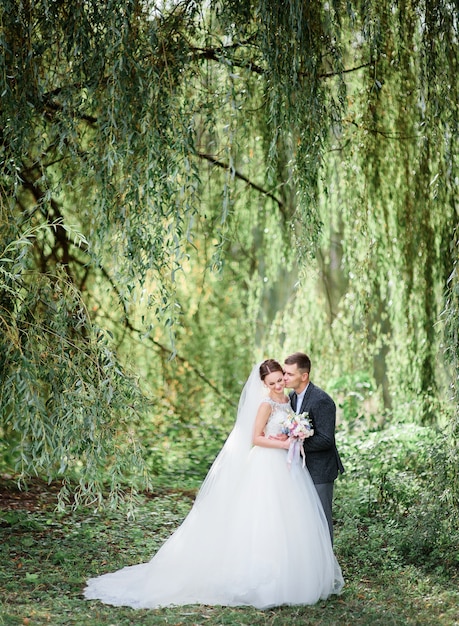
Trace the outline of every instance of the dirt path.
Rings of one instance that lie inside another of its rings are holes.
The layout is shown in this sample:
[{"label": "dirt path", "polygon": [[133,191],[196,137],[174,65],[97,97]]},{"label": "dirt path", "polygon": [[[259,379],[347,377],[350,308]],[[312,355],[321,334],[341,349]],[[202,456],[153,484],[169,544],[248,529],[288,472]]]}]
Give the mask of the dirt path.
[{"label": "dirt path", "polygon": [[19,488],[17,482],[10,477],[4,475],[0,477],[0,511],[17,510],[22,510],[35,511],[55,508],[57,501],[57,495],[61,488],[61,482],[54,482],[49,484],[39,479],[31,479],[27,481],[27,485]]}]

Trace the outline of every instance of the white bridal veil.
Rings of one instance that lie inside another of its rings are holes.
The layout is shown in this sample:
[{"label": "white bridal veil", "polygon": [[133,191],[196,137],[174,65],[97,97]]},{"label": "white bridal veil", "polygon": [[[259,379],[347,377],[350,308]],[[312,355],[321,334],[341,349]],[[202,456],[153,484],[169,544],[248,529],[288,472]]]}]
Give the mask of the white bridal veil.
[{"label": "white bridal veil", "polygon": [[217,500],[221,498],[227,499],[231,492],[236,488],[243,476],[245,467],[252,445],[254,424],[258,408],[261,402],[268,394],[267,390],[260,378],[259,371],[262,362],[258,362],[253,368],[245,384],[241,394],[238,406],[237,418],[234,426],[224,445],[210,469],[199,491],[194,506],[203,504],[205,500],[212,497],[212,506],[218,506]]}]

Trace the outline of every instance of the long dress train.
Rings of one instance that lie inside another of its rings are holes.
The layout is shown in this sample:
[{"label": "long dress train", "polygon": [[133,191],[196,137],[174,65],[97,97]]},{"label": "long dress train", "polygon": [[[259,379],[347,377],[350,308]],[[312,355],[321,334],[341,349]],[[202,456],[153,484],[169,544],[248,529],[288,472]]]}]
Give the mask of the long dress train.
[{"label": "long dress train", "polygon": [[[339,565],[334,555],[326,519],[310,475],[300,462],[287,465],[287,451],[254,446],[242,461],[239,457],[236,475],[234,467],[226,467],[227,473],[216,471],[222,459],[217,459],[190,512],[182,524],[149,562],[124,568],[89,580],[84,594],[87,599],[98,599],[107,604],[137,608],[155,608],[173,605],[200,604],[234,606],[250,605],[260,609],[286,604],[312,604],[342,590],[344,583]],[[265,436],[279,433],[290,405],[277,403],[267,398],[272,406],[272,412],[265,429]]]}]

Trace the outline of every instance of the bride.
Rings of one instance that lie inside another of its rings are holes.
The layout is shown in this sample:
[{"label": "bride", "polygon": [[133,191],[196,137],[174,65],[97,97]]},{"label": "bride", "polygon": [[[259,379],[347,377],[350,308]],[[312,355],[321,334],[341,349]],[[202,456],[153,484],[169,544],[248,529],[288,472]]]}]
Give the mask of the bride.
[{"label": "bride", "polygon": [[282,432],[282,424],[292,409],[284,392],[285,385],[282,366],[276,360],[268,359],[253,369],[242,391],[235,426],[212,466],[199,491],[192,509],[184,521],[149,562],[128,567],[88,580],[84,594],[87,599],[97,599],[107,604],[137,608],[156,608],[174,605],[198,604],[236,606],[252,606],[261,609],[282,605],[313,604],[341,591],[344,583],[339,565],[334,555],[326,519],[310,475],[300,460],[287,464],[288,440],[274,438]]}]

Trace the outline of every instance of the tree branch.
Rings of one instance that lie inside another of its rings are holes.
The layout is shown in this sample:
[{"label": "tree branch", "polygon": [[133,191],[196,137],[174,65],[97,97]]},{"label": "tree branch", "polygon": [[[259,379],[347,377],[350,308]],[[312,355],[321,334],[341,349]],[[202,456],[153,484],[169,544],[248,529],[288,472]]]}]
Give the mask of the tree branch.
[{"label": "tree branch", "polygon": [[247,183],[251,187],[257,191],[270,198],[277,203],[284,217],[286,217],[285,206],[283,202],[272,193],[250,180],[248,177],[234,169],[229,164],[221,162],[213,156],[205,153],[196,152],[197,156],[208,161],[213,165],[220,168],[227,170],[231,170],[234,174],[235,177],[240,179]]},{"label": "tree branch", "polygon": [[[223,59],[227,60],[226,52],[243,46],[245,44],[241,43],[230,46],[223,46],[220,48],[190,48],[195,55],[195,58],[199,59],[212,60],[220,63]],[[247,69],[262,76],[267,73],[266,69],[250,60],[246,61],[239,60],[232,58],[231,63],[233,66]],[[354,72],[364,68],[373,66],[375,64],[371,61],[357,66],[333,72],[326,72],[318,75],[319,78],[328,78]],[[309,75],[305,72],[299,72],[300,76],[305,77]]]},{"label": "tree branch", "polygon": [[[219,49],[215,48],[200,49],[196,48],[192,49],[193,52],[199,52],[195,54],[195,58],[200,59],[211,60],[221,62],[224,57],[225,59],[225,52],[230,47],[223,47]],[[240,61],[235,59],[231,59],[231,65],[247,69],[255,73],[262,75],[266,73],[265,69],[251,61]]]},{"label": "tree branch", "polygon": [[[64,220],[56,201],[50,198],[49,204],[55,215],[51,215],[49,210],[41,202],[46,195],[38,185],[36,180],[29,180],[25,174],[25,169],[21,173],[21,181],[24,188],[30,191],[38,205],[40,205],[40,210],[49,225],[53,230],[56,243],[62,250],[62,258],[59,262],[64,268],[70,279],[72,278],[69,271],[69,242],[66,231],[61,224]],[[55,252],[55,246],[52,250],[53,255]]]},{"label": "tree branch", "polygon": [[[346,69],[341,70],[336,72],[329,72],[321,74],[319,74],[319,78],[328,78],[357,71],[361,69],[366,67],[370,67],[374,65],[374,63],[370,61],[370,62],[365,63],[358,66]],[[306,74],[301,74],[304,75]]]},{"label": "tree branch", "polygon": [[[115,294],[123,309],[124,318],[122,323],[126,329],[138,335],[144,335],[144,331],[134,326],[129,317],[128,311],[124,300],[116,284],[104,266],[98,264],[98,267],[111,286]],[[237,406],[234,402],[223,394],[212,382],[185,358],[176,353],[174,357],[180,362],[189,370],[190,370],[199,378],[230,406]],[[150,336],[147,336],[148,340],[163,353],[171,357],[174,352]],[[86,252],[84,245],[80,245],[79,248]]]}]

